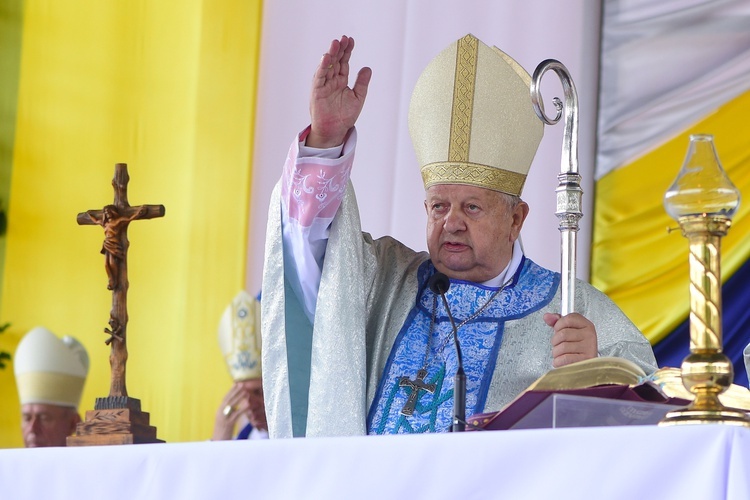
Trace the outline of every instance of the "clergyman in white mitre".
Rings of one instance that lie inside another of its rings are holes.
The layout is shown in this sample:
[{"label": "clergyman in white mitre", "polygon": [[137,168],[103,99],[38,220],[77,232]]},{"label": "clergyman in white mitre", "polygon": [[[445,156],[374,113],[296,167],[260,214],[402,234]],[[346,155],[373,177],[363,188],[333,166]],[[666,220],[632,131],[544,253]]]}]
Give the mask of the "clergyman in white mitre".
[{"label": "clergyman in white mitre", "polygon": [[89,358],[85,347],[76,339],[70,336],[59,338],[44,327],[38,326],[30,330],[21,340],[16,350],[14,358],[14,368],[22,415],[22,430],[25,447],[66,446],[67,437],[74,433],[77,425],[81,420],[78,409],[89,367]]},{"label": "clergyman in white mitre", "polygon": [[[221,318],[218,329],[218,341],[228,370],[233,381],[233,385],[223,399],[216,414],[212,440],[245,439],[263,439],[268,437],[261,374],[260,302],[243,290],[239,292],[225,310]],[[235,428],[240,431],[235,435]]]}]

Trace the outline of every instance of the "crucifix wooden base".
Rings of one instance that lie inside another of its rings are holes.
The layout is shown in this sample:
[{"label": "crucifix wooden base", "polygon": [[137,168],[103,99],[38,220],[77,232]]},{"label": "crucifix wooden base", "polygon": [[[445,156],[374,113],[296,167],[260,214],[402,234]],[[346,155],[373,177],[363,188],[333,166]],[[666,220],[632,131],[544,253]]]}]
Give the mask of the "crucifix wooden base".
[{"label": "crucifix wooden base", "polygon": [[95,409],[86,412],[85,421],[77,425],[76,434],[67,438],[67,446],[157,443],[165,442],[156,438],[156,427],[149,425],[149,414],[141,411],[140,400],[128,397],[109,397],[96,399]]},{"label": "crucifix wooden base", "polygon": [[129,245],[127,230],[129,223],[135,220],[161,217],[165,215],[164,205],[146,205],[131,207],[127,199],[127,185],[129,181],[126,164],[115,165],[115,173],[112,183],[115,192],[114,203],[106,206],[101,210],[90,210],[78,214],[77,220],[80,225],[101,225],[106,235],[101,251],[105,257],[105,267],[108,278],[107,288],[112,291],[112,306],[108,323],[110,327],[103,329],[109,336],[104,343],[111,346],[110,356],[111,380],[109,397],[97,398],[94,410],[86,412],[86,419],[77,425],[75,434],[67,438],[67,446],[153,443],[162,441],[156,438],[156,428],[149,425],[149,414],[141,411],[140,400],[128,396],[125,381],[125,367],[128,356],[126,338],[128,317],[127,310],[127,292],[129,285],[127,277],[127,253]]}]

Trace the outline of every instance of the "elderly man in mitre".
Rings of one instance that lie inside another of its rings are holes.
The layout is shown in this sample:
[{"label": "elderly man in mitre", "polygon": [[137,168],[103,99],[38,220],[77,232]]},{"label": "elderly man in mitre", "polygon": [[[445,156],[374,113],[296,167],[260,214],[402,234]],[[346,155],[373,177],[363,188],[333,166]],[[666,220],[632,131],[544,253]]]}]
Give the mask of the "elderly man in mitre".
[{"label": "elderly man in mitre", "polygon": [[242,289],[235,297],[222,314],[218,329],[218,342],[233,384],[222,400],[216,413],[212,440],[247,439],[264,439],[268,437],[261,374],[260,302]]},{"label": "elderly man in mitre", "polygon": [[34,327],[22,338],[16,350],[14,358],[14,368],[22,416],[22,431],[25,447],[36,447],[66,446],[67,437],[74,434],[77,425],[81,420],[78,409],[83,389],[89,368],[89,358],[85,347],[77,340],[69,335],[59,338],[45,327]]},{"label": "elderly man in mitre", "polygon": [[529,74],[509,56],[468,34],[446,48],[424,70],[413,91],[409,114],[410,131],[424,181],[428,253],[414,251],[388,236],[376,240],[361,231],[355,196],[349,181],[357,138],[354,125],[364,103],[371,75],[369,67],[360,70],[352,87],[348,87],[349,63],[355,41],[345,36],[332,42],[314,76],[311,99],[311,124],[294,141],[271,201],[263,283],[263,373],[270,437],[438,432],[449,430],[452,424],[454,379],[458,366],[448,311],[427,283],[438,271],[451,280],[446,297],[456,325],[466,376],[466,415],[498,410],[552,368],[599,356],[620,356],[638,363],[648,374],[657,367],[649,342],[606,296],[582,281],[576,288],[577,312],[560,318],[560,274],[543,268],[524,255],[518,237],[530,207],[519,197],[544,130],[532,107]]}]

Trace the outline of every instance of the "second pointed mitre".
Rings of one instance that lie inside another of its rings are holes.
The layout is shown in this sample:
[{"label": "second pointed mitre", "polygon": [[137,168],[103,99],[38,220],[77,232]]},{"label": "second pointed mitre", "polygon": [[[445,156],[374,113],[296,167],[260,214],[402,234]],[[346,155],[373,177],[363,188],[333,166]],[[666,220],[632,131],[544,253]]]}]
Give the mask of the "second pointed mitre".
[{"label": "second pointed mitre", "polygon": [[225,310],[220,321],[218,331],[218,341],[228,369],[234,381],[240,381],[261,377],[261,346],[260,323],[260,302],[243,290],[239,292]]},{"label": "second pointed mitre", "polygon": [[534,112],[530,94],[531,77],[516,61],[495,47],[491,48],[470,34],[451,44],[433,59],[421,74],[412,95],[409,112],[409,130],[420,167],[425,189],[437,184],[462,184],[486,188],[514,195],[521,194],[527,175],[543,134],[543,124]]},{"label": "second pointed mitre", "polygon": [[85,347],[76,339],[70,336],[59,337],[44,327],[38,326],[30,330],[20,341],[15,354],[14,368],[19,396],[20,404],[48,404],[75,408],[79,405],[85,382],[89,369],[89,358]]}]

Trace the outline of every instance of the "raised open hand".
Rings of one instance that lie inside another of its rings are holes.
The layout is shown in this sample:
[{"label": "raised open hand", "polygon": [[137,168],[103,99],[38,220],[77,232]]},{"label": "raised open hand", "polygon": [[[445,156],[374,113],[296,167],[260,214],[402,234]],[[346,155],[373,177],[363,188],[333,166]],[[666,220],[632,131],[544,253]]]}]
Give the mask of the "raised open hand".
[{"label": "raised open hand", "polygon": [[346,134],[355,123],[363,107],[372,73],[370,67],[363,67],[358,73],[353,88],[348,87],[349,71],[349,62],[354,46],[354,39],[343,35],[340,40],[333,40],[327,53],[324,54],[316,71],[313,79],[310,103],[311,130],[305,142],[309,147],[328,148],[342,144]]}]

